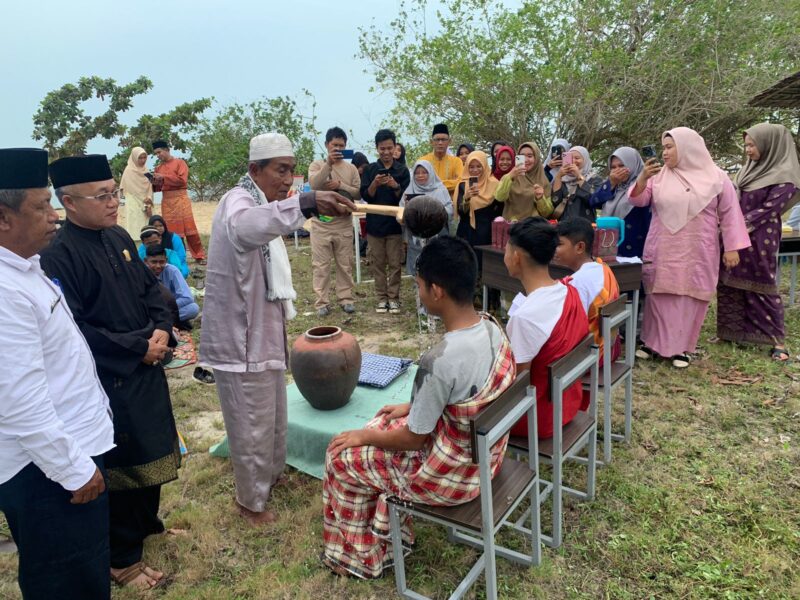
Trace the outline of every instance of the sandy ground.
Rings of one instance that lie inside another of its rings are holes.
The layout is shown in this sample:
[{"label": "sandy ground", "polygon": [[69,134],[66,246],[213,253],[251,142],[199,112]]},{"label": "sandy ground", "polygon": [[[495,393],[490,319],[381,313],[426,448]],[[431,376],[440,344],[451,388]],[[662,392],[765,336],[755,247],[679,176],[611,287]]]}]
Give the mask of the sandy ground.
[{"label": "sandy ground", "polygon": [[[211,231],[211,224],[218,202],[214,201],[212,202],[194,202],[192,206],[196,224],[201,235],[209,235]],[[118,225],[125,227],[125,211],[122,205],[119,212]],[[61,218],[65,218],[63,209],[56,209]],[[160,210],[160,205],[156,205],[156,211]],[[155,214],[159,214],[157,211]]]}]

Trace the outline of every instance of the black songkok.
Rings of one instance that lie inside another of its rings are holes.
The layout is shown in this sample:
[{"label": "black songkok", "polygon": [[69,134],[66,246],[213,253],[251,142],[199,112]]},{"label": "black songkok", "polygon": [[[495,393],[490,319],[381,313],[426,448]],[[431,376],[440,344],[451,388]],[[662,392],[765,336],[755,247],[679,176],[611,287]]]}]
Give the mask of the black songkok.
[{"label": "black songkok", "polygon": [[433,129],[432,136],[439,134],[444,134],[449,136],[449,130],[447,125],[443,123],[438,124],[434,125]]},{"label": "black songkok", "polygon": [[51,179],[54,187],[59,188],[66,186],[90,182],[104,181],[114,179],[106,156],[101,154],[91,154],[89,155],[65,157],[57,160],[50,164],[49,169]]},{"label": "black songkok", "polygon": [[160,148],[170,149],[169,148],[169,144],[164,140],[157,140],[152,142],[153,151],[154,150]]},{"label": "black songkok", "polygon": [[44,188],[48,187],[48,173],[47,168],[48,154],[46,150],[35,148],[9,148],[0,150],[0,189],[21,189]]}]

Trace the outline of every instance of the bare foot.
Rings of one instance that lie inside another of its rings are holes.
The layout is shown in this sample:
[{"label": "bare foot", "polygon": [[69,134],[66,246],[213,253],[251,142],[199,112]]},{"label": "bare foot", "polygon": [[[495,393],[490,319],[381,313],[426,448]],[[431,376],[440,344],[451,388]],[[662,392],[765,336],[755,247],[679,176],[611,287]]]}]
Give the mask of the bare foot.
[{"label": "bare foot", "polygon": [[189,535],[189,530],[180,528],[167,528],[164,533],[170,536],[183,537]]},{"label": "bare foot", "polygon": [[253,527],[261,527],[276,522],[278,519],[277,515],[273,512],[269,510],[258,512],[252,511],[243,506],[236,501],[235,503],[240,515]]},{"label": "bare foot", "polygon": [[111,568],[110,570],[112,580],[120,586],[128,586],[140,589],[150,589],[156,586],[164,576],[163,572],[156,571],[147,566],[142,561],[128,567],[119,569]]}]

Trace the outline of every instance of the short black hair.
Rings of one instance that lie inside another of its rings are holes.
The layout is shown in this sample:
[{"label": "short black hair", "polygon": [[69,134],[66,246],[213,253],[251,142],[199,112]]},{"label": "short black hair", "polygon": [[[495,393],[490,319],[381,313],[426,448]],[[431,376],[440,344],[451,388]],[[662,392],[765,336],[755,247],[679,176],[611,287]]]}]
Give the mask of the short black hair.
[{"label": "short black hair", "polygon": [[147,246],[145,252],[145,257],[163,256],[167,257],[166,256],[166,250],[162,244],[152,244],[154,245]]},{"label": "short black hair", "polygon": [[591,222],[587,219],[582,217],[572,217],[567,219],[560,221],[557,226],[558,235],[568,238],[574,244],[583,241],[585,244],[587,252],[591,253],[594,240],[594,229]]},{"label": "short black hair", "polygon": [[478,267],[477,259],[471,246],[464,239],[448,236],[440,236],[432,239],[424,246],[417,260],[416,267],[416,273],[428,286],[435,284],[441,287],[452,300],[460,305],[471,304],[477,283]]},{"label": "short black hair", "polygon": [[516,247],[524,251],[537,264],[541,266],[547,266],[552,260],[559,242],[558,233],[555,227],[542,217],[537,216],[527,218],[512,225],[509,234],[509,242]]},{"label": "short black hair", "polygon": [[348,138],[344,130],[337,126],[335,126],[327,130],[325,139],[325,143],[329,143],[336,138],[340,138],[347,142]]},{"label": "short black hair", "polygon": [[353,158],[351,162],[353,166],[357,168],[363,165],[368,165],[369,161],[367,157],[363,153],[359,152],[354,152]]},{"label": "short black hair", "polygon": [[376,147],[382,142],[389,140],[396,144],[396,135],[392,130],[388,129],[381,129],[376,133],[375,138],[375,143]]}]

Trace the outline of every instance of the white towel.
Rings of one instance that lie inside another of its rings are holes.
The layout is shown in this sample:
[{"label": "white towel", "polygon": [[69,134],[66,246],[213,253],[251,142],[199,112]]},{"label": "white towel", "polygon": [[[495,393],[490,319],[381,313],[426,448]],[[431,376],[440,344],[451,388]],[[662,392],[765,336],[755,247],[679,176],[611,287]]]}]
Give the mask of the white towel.
[{"label": "white towel", "polygon": [[[298,297],[292,283],[292,277],[290,261],[282,237],[278,236],[267,244],[267,252],[264,252],[267,274],[267,299],[271,301],[282,300],[286,320],[292,320],[297,314],[292,301]],[[254,198],[257,204],[262,205],[268,202],[263,192],[248,175],[248,179],[252,182],[252,188],[258,193],[258,198]]]}]

